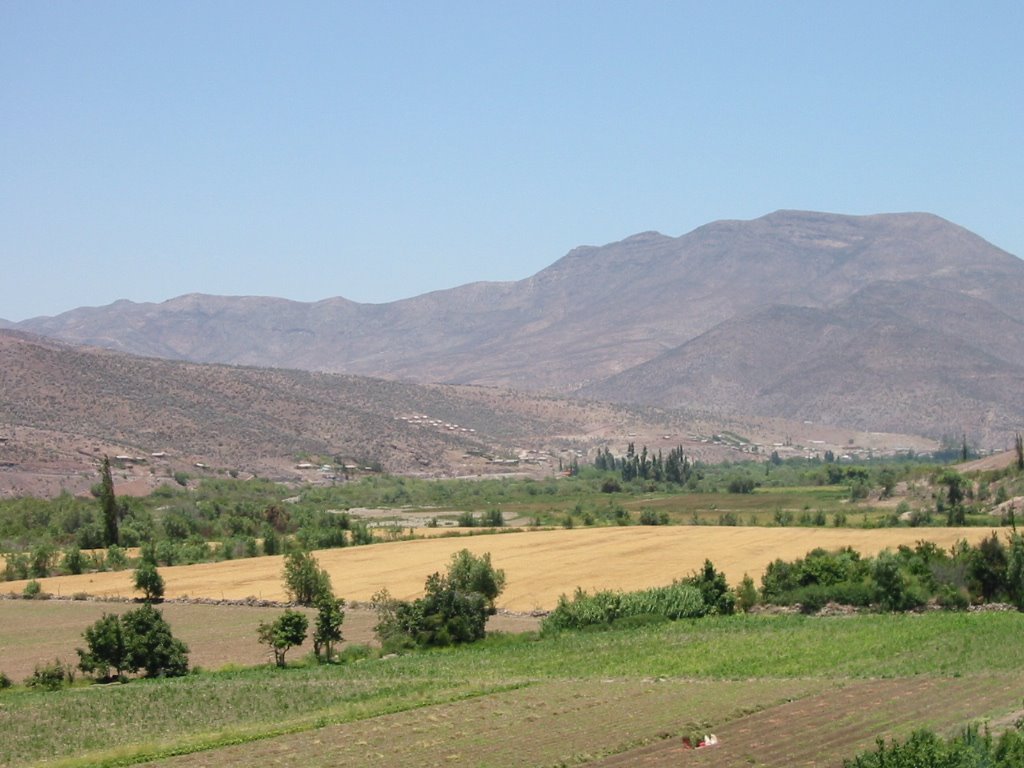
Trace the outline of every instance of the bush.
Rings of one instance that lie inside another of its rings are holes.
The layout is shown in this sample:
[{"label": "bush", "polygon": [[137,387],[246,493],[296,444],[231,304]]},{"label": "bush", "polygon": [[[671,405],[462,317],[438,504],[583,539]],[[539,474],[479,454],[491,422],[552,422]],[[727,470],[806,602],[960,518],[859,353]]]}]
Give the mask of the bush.
[{"label": "bush", "polygon": [[154,562],[150,560],[144,560],[135,571],[134,584],[135,589],[143,592],[145,602],[150,602],[162,600],[164,595],[164,580],[158,572]]},{"label": "bush", "polygon": [[724,615],[731,615],[735,610],[735,595],[729,588],[723,573],[716,571],[710,560],[705,560],[702,570],[683,581],[697,588],[700,592],[709,613]]},{"label": "bush", "polygon": [[659,513],[650,509],[644,509],[640,512],[639,521],[641,525],[655,526],[658,525],[669,525],[669,516],[667,512],[663,512]]},{"label": "bush", "polygon": [[373,597],[373,603],[378,613],[378,623],[375,629],[385,652],[395,652],[417,646],[444,646],[478,641],[485,636],[487,617],[495,612],[495,600],[502,590],[505,582],[504,572],[493,568],[489,553],[477,557],[465,549],[453,555],[446,574],[434,573],[426,579],[425,596],[410,603],[393,599],[385,589]]},{"label": "bush", "polygon": [[86,562],[83,554],[79,548],[75,546],[66,551],[63,558],[63,567],[66,572],[71,575],[78,575],[84,572]]},{"label": "bush", "polygon": [[27,554],[23,552],[7,552],[4,557],[5,562],[4,575],[4,580],[10,581],[26,579],[29,575],[29,558]]},{"label": "bush", "polygon": [[740,585],[737,589],[736,594],[736,606],[743,612],[749,612],[758,602],[759,598],[753,580],[749,575],[745,573]]},{"label": "bush", "polygon": [[351,663],[374,657],[377,652],[371,646],[364,644],[350,644],[337,654],[336,660],[340,663]]},{"label": "bush", "polygon": [[37,599],[41,598],[43,594],[41,585],[37,580],[33,579],[26,583],[22,592],[22,597],[25,599]]},{"label": "bush", "polygon": [[503,514],[500,509],[493,508],[485,511],[482,521],[483,525],[489,527],[505,527],[505,522]]},{"label": "bush", "polygon": [[844,768],[917,768],[921,766],[940,768],[1018,768],[1024,764],[1024,737],[1019,731],[1007,730],[995,741],[987,730],[981,734],[976,726],[970,726],[960,735],[948,740],[943,740],[931,731],[923,730],[915,731],[904,743],[894,742],[887,744],[881,739],[877,740],[875,751],[864,753],[851,760],[843,761]]},{"label": "bush", "polygon": [[48,691],[58,690],[74,681],[73,668],[56,658],[52,663],[36,665],[32,674],[26,681],[26,685],[31,688],[37,688]]},{"label": "bush", "polygon": [[12,680],[4,673],[0,670],[0,690],[10,688],[13,684]]},{"label": "bush", "polygon": [[752,478],[746,477],[735,477],[729,480],[727,487],[729,493],[738,494],[752,494],[756,486],[755,482]]},{"label": "bush", "polygon": [[487,603],[488,613],[493,615],[496,611],[495,601],[503,590],[506,581],[504,571],[493,567],[489,552],[477,557],[466,548],[452,555],[448,568],[447,577],[451,586],[461,592],[476,592],[483,596]]},{"label": "bush", "polygon": [[685,582],[676,582],[669,586],[627,593],[612,591],[599,591],[591,595],[578,587],[571,600],[564,595],[560,596],[557,607],[542,621],[542,632],[583,629],[587,627],[604,625],[608,626],[625,618],[637,616],[661,616],[669,620],[685,618],[694,618],[705,615],[707,607],[699,589]]}]

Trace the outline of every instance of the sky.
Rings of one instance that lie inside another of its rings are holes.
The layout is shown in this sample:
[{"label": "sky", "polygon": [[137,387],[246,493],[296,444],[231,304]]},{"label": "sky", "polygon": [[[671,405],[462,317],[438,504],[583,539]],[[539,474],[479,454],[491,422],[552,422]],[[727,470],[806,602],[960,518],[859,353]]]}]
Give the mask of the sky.
[{"label": "sky", "polygon": [[518,280],[534,274],[579,245],[602,245],[651,229],[675,237],[716,219],[753,219],[781,208],[852,214],[925,210],[951,220],[1020,257],[1024,248],[1024,2],[675,2],[625,1],[406,2],[112,1],[1,0],[0,10],[0,318],[13,321],[126,299],[158,302],[186,293],[277,296],[307,302],[336,296],[376,304],[481,280]]}]

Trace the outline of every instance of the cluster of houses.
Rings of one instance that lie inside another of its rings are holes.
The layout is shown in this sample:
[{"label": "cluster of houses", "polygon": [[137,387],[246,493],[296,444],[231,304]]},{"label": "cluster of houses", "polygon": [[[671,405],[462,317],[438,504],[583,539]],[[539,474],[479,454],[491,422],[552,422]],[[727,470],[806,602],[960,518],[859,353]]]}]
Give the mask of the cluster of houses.
[{"label": "cluster of houses", "polygon": [[433,418],[425,414],[396,415],[396,419],[415,426],[424,426],[452,432],[457,432],[467,434],[472,434],[477,431],[472,428],[468,428],[455,423],[446,422],[441,419]]}]

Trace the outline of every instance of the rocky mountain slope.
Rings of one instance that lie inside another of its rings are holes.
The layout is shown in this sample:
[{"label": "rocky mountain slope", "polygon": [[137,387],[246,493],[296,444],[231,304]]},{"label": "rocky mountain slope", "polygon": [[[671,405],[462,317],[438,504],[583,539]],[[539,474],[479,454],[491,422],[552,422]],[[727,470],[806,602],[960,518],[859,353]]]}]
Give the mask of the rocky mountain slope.
[{"label": "rocky mountain slope", "polygon": [[476,283],[384,305],[361,305],[339,298],[308,304],[268,298],[189,295],[158,304],[117,303],[18,323],[14,327],[70,341],[174,359],[353,373],[428,382],[495,385],[646,404],[718,409],[724,412],[792,416],[858,427],[930,434],[965,431],[975,440],[1000,445],[1024,420],[1024,348],[1018,298],[1024,294],[1024,262],[954,224],[926,213],[858,216],[782,211],[751,221],[719,221],[677,238],[647,232],[603,247],[579,247],[529,279],[507,283]]}]

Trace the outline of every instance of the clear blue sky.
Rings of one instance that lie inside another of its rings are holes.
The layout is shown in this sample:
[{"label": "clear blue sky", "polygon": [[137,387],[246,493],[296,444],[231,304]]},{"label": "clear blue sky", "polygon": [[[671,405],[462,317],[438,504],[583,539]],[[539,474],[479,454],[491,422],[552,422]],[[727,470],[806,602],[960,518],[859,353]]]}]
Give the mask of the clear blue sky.
[{"label": "clear blue sky", "polygon": [[531,2],[183,2],[2,0],[0,21],[0,318],[15,320],[123,299],[159,301],[188,292],[271,295],[307,301],[340,295],[357,301],[384,302],[478,280],[511,280],[530,276],[579,244],[604,244],[647,229],[677,236],[714,219],[751,219],[783,207],[849,213],[930,211],[964,226],[1014,254],[1024,257],[1024,2]]}]

